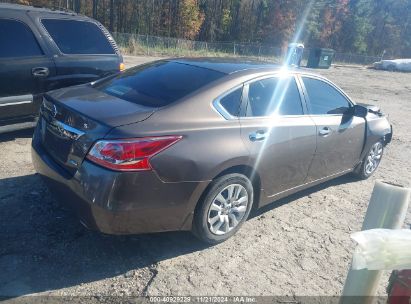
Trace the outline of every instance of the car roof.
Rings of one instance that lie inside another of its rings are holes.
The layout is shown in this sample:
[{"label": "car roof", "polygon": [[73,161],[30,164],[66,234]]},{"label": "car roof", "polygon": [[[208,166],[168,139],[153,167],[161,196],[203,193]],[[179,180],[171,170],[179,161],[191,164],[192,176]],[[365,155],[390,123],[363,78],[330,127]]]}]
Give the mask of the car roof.
[{"label": "car roof", "polygon": [[0,9],[5,9],[17,11],[31,12],[40,13],[51,13],[69,15],[75,16],[80,15],[72,11],[63,8],[56,10],[58,9],[53,9],[42,7],[31,6],[25,5],[6,3],[0,3]]},{"label": "car roof", "polygon": [[255,72],[255,70],[263,70],[267,69],[272,70],[279,70],[283,67],[280,65],[251,59],[241,58],[205,57],[200,58],[180,58],[168,59],[168,61],[184,64],[195,66],[212,70],[226,74],[230,74],[235,73],[241,71],[246,71]]}]

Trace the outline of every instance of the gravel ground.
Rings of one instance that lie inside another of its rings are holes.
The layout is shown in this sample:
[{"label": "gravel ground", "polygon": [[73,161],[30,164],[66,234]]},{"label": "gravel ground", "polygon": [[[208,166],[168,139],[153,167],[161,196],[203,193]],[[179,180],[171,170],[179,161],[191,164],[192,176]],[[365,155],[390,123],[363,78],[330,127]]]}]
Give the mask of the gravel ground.
[{"label": "gravel ground", "polygon": [[[30,156],[31,130],[0,136],[0,143],[0,280],[0,296],[18,296],[38,294],[75,296],[138,295],[340,295],[354,246],[348,235],[360,228],[375,180],[379,179],[409,186],[411,179],[411,164],[410,160],[411,74],[395,73],[343,67],[334,67],[328,70],[317,71],[339,84],[356,101],[377,104],[388,114],[394,128],[394,138],[386,152],[378,172],[369,180],[361,181],[345,176],[274,203],[252,215],[236,236],[222,244],[211,247],[203,245],[188,233],[182,232],[120,237],[107,236],[84,229],[71,212],[62,208],[51,196],[33,169]],[[148,57],[125,57],[128,66],[155,59]],[[386,282],[386,275],[378,293],[383,295]],[[407,225],[411,224],[411,214],[407,215]]]}]

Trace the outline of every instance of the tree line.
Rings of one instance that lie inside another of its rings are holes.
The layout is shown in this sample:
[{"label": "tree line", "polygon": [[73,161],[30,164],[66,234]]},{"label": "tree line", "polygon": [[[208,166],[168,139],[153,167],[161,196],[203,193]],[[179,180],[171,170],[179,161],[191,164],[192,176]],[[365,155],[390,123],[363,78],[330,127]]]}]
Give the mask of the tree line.
[{"label": "tree line", "polygon": [[384,52],[390,56],[411,57],[411,0],[210,0],[15,0],[10,2],[55,8],[66,8],[92,17],[98,20],[113,32],[120,32],[191,39],[206,41],[233,41],[241,43],[262,43],[285,48],[290,41],[302,42],[308,47],[327,47],[342,52],[360,53],[372,55],[380,55]]}]

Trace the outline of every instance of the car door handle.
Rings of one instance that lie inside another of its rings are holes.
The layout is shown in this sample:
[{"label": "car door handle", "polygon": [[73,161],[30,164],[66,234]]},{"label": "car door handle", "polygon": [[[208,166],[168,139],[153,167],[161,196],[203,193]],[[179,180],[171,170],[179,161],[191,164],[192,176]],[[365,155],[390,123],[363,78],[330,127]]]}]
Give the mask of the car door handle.
[{"label": "car door handle", "polygon": [[319,134],[320,136],[324,136],[324,137],[330,134],[331,133],[331,129],[329,127],[325,127],[321,129],[320,128]]},{"label": "car door handle", "polygon": [[49,69],[46,67],[34,67],[36,68],[32,68],[32,75],[36,77],[47,77],[49,74]]},{"label": "car door handle", "polygon": [[265,140],[267,136],[267,132],[264,130],[258,130],[258,131],[250,133],[249,135],[249,139],[254,142],[255,141],[260,141]]}]

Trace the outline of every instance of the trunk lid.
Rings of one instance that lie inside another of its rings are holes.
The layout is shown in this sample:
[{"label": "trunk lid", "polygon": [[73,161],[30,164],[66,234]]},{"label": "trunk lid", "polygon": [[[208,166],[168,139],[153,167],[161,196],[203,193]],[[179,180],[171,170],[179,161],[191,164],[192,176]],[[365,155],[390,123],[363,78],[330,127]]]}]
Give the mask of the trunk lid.
[{"label": "trunk lid", "polygon": [[106,94],[94,89],[88,85],[81,86],[54,91],[45,95],[40,111],[40,116],[39,125],[41,132],[41,142],[43,147],[56,162],[73,175],[81,164],[90,148],[96,140],[103,138],[113,128],[119,126],[138,122],[146,119],[151,116],[155,109],[138,105]]}]

